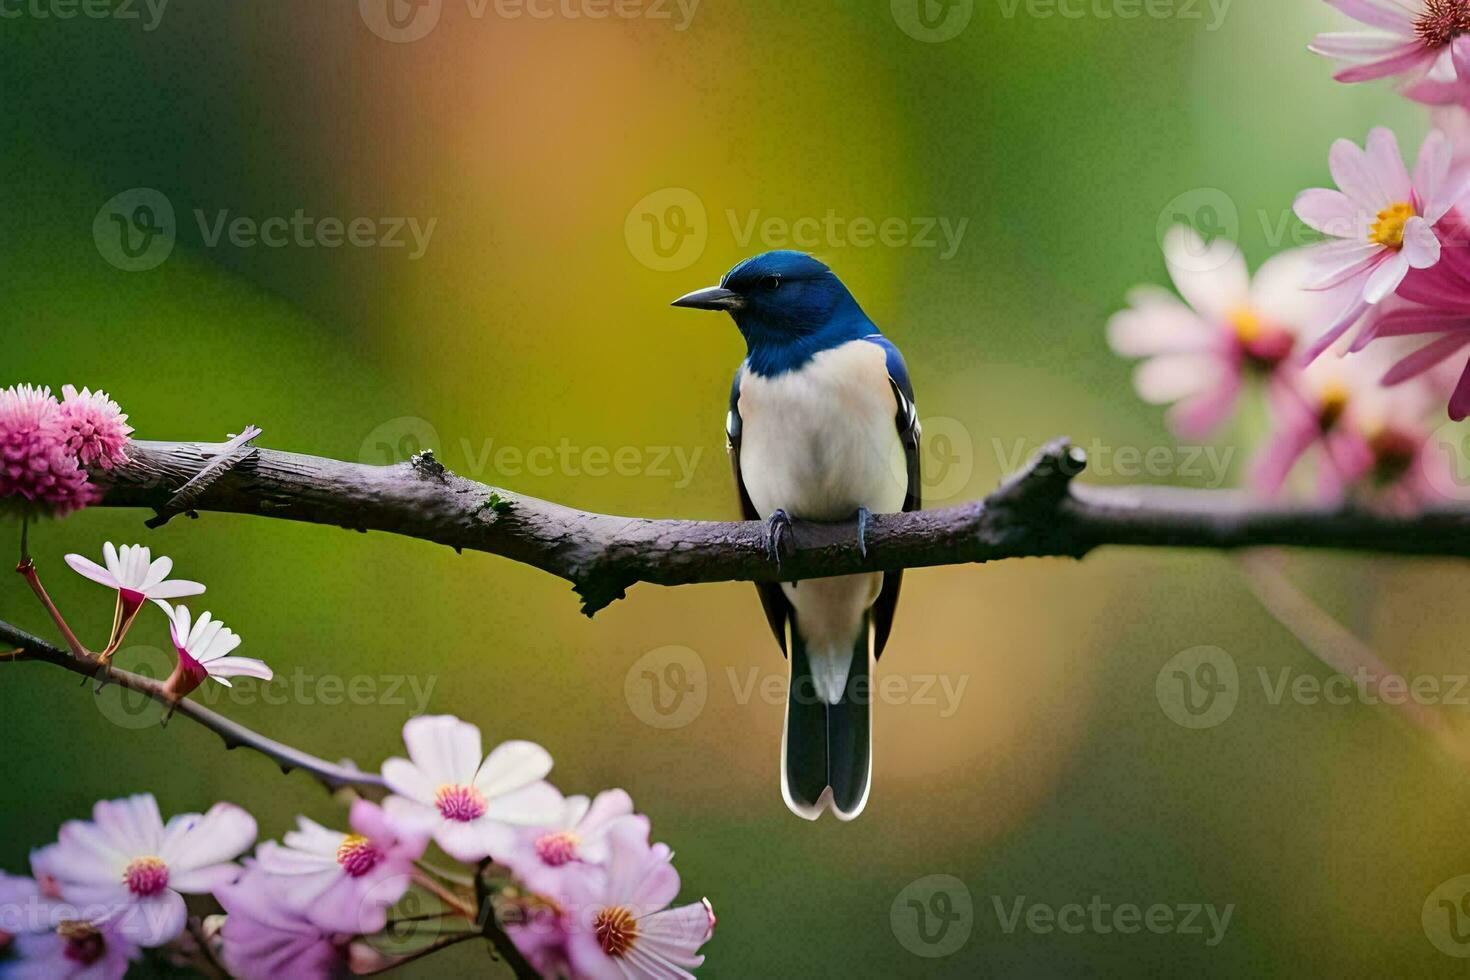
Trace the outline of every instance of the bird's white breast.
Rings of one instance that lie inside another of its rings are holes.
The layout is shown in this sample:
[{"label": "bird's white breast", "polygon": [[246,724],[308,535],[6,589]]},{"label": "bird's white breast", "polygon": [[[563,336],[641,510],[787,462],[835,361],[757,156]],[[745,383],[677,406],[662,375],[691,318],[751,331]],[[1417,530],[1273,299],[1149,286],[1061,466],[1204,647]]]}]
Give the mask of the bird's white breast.
[{"label": "bird's white breast", "polygon": [[895,420],[897,405],[888,377],[885,351],[874,343],[858,340],[819,353],[801,368],[768,378],[743,371],[738,404],[742,425],[740,460],[742,479],[756,509],[763,518],[782,508],[793,518],[840,520],[852,517],[861,505],[876,513],[901,511],[907,489],[907,470]]}]

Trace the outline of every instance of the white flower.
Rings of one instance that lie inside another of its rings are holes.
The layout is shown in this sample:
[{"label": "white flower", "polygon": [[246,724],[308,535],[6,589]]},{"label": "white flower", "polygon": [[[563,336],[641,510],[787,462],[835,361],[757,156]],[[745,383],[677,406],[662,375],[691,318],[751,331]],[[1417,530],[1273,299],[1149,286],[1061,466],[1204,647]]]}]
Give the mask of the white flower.
[{"label": "white flower", "polygon": [[517,828],[548,825],[562,817],[564,804],[561,794],[544,779],[552,767],[552,758],[543,747],[527,741],[507,741],[482,758],[481,733],[477,727],[452,716],[421,716],[408,720],[402,733],[411,759],[391,758],[382,765],[382,776],[393,793],[382,804],[390,818],[406,827],[429,830],[440,847],[456,860],[468,862],[509,853],[517,842]]},{"label": "white flower", "polygon": [[187,914],[181,893],[203,894],[234,881],[242,869],[232,861],[255,842],[256,820],[241,808],[228,803],[218,803],[205,814],[181,814],[164,823],[153,795],[140,794],[125,798],[95,803],[92,821],[68,820],[60,829],[57,842],[32,854],[32,865],[37,874],[54,878],[63,899],[78,906],[97,906],[103,910],[91,922],[140,945],[151,947],[170,942],[183,931]]},{"label": "white flower", "polygon": [[151,599],[167,612],[171,609],[165,600],[201,594],[206,590],[203,584],[185,580],[167,580],[173,565],[172,559],[164,555],[151,560],[150,548],[139,545],[124,545],[119,549],[109,542],[104,545],[105,568],[78,554],[67,554],[64,559],[72,569],[87,578],[116,590],[135,606]]},{"label": "white flower", "polygon": [[174,672],[165,685],[171,695],[178,697],[190,692],[208,677],[228,687],[232,685],[226,678],[232,676],[249,676],[267,680],[273,679],[273,672],[263,661],[252,658],[227,656],[243,642],[239,636],[205,611],[191,624],[191,613],[185,606],[169,608],[172,638],[179,660]]}]

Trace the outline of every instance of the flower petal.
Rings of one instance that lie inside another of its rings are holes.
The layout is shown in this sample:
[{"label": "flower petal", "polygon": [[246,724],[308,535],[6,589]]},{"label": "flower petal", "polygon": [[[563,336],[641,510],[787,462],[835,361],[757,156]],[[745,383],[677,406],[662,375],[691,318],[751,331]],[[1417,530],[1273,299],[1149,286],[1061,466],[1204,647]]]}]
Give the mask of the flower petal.
[{"label": "flower petal", "polygon": [[160,855],[169,866],[171,874],[176,871],[180,873],[231,861],[249,848],[255,841],[257,834],[257,822],[248,812],[233,804],[221,802],[216,804],[206,813],[188,825],[184,832],[173,837]]},{"label": "flower petal", "polygon": [[1225,238],[1216,238],[1207,245],[1196,231],[1188,225],[1174,225],[1165,235],[1163,245],[1164,256],[1170,276],[1181,295],[1196,311],[1208,318],[1222,319],[1234,308],[1244,304],[1249,296],[1249,275],[1242,252],[1235,243]]},{"label": "flower petal", "polygon": [[416,716],[406,722],[403,729],[403,738],[411,759],[425,775],[437,784],[469,784],[481,763],[481,734],[477,727],[452,716]]},{"label": "flower petal", "polygon": [[115,589],[119,587],[115,576],[100,565],[78,554],[68,554],[64,556],[65,562],[75,571],[86,578],[103,585]]},{"label": "flower petal", "polygon": [[1414,17],[1406,10],[1396,4],[1386,8],[1369,0],[1326,0],[1327,3],[1362,23],[1408,37],[1414,37]]},{"label": "flower petal", "polygon": [[488,799],[505,794],[544,778],[553,768],[553,760],[548,751],[538,744],[522,740],[511,740],[498,745],[479,767],[474,777],[475,788]]},{"label": "flower petal", "polygon": [[1371,305],[1381,301],[1394,293],[1410,269],[1410,260],[1403,250],[1383,262],[1372,272],[1364,288],[1363,295],[1364,300]]},{"label": "flower petal", "polygon": [[1315,230],[1332,237],[1359,240],[1363,238],[1365,229],[1370,223],[1367,212],[1341,191],[1318,188],[1312,188],[1299,192],[1292,207],[1298,218]]}]

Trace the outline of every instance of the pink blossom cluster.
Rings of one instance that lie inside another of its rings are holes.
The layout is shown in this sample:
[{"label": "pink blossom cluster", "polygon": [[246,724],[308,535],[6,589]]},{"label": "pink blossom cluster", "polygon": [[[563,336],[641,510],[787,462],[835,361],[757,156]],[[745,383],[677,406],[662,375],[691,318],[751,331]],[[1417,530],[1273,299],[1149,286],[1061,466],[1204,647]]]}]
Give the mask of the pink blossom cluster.
[{"label": "pink blossom cluster", "polygon": [[17,384],[0,391],[0,502],[26,516],[61,516],[98,501],[101,493],[88,478],[88,468],[108,469],[127,460],[126,448],[132,428],[126,424],[127,417],[105,393],[64,385],[59,403],[48,388]]},{"label": "pink blossom cluster", "polygon": [[[389,794],[381,805],[360,798],[352,803],[344,832],[300,816],[295,829],[241,857],[256,841],[256,823],[244,810],[226,803],[164,821],[151,794],[96,803],[92,820],[64,823],[56,842],[32,853],[30,877],[0,875],[0,974],[118,980],[150,950],[201,948],[235,978],[325,977],[388,970],[434,950],[433,941],[420,949],[395,949],[394,934],[419,923],[438,936],[473,938],[491,921],[506,934],[537,971],[550,978],[690,978],[716,923],[708,900],[673,906],[681,886],[668,846],[650,841],[650,824],[622,789],[565,798],[547,780],[552,758],[535,743],[510,740],[483,754],[479,729],[452,716],[412,718],[402,730],[408,757],[385,761],[381,775]],[[183,895],[212,894],[223,914],[190,920]],[[397,913],[411,892],[430,897],[444,909],[441,917]],[[451,873],[423,860],[431,844],[468,868]]]},{"label": "pink blossom cluster", "polygon": [[1109,340],[1117,353],[1143,359],[1134,381],[1142,398],[1171,406],[1168,422],[1178,434],[1193,438],[1221,430],[1247,392],[1259,392],[1270,424],[1248,468],[1251,488],[1267,498],[1302,484],[1327,505],[1346,501],[1407,511],[1465,497],[1453,448],[1440,443],[1445,411],[1453,423],[1470,416],[1470,0],[1326,0],[1370,30],[1321,34],[1309,48],[1348,63],[1335,77],[1347,83],[1395,76],[1410,99],[1433,106],[1432,129],[1409,169],[1392,130],[1375,128],[1361,146],[1345,138],[1332,145],[1327,162],[1335,187],[1303,190],[1293,202],[1296,216],[1323,240],[1273,257],[1251,278],[1237,246],[1221,238],[1207,243],[1186,226],[1173,228],[1163,241],[1165,263],[1178,293],[1141,287],[1109,324]]}]

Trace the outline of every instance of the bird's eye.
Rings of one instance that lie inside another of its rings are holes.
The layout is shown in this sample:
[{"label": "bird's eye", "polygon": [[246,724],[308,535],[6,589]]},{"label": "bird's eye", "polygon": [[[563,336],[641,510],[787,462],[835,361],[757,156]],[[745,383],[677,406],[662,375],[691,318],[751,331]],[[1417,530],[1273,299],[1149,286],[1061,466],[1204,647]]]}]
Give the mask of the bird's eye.
[{"label": "bird's eye", "polygon": [[781,276],[773,274],[763,277],[760,281],[760,287],[766,291],[776,291],[781,286]]}]

